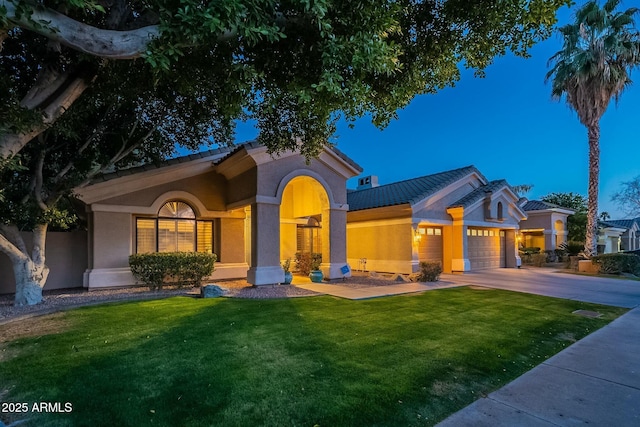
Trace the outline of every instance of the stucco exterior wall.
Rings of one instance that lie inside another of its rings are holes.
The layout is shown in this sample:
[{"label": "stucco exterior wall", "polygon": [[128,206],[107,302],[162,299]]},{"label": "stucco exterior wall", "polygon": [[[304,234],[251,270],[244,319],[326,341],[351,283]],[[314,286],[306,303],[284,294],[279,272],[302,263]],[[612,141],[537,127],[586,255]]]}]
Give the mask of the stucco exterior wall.
[{"label": "stucco exterior wall", "polygon": [[520,223],[520,228],[523,229],[540,229],[538,228],[551,229],[551,221],[549,215],[540,215],[533,212],[528,212],[528,218]]},{"label": "stucco exterior wall", "polygon": [[[46,263],[50,270],[49,276],[44,290],[82,287],[83,279],[83,274],[87,267],[87,233],[83,231],[76,231],[72,232],[48,232],[45,251]],[[4,253],[0,252],[0,294],[15,293],[15,282],[12,263]],[[26,232],[21,234],[29,251],[32,247],[32,234]]]},{"label": "stucco exterior wall", "polygon": [[90,262],[93,268],[128,268],[128,256],[133,253],[133,238],[134,234],[132,230],[133,219],[130,213],[102,212],[93,212],[91,216],[91,227],[93,232],[92,247],[92,259]]},{"label": "stucco exterior wall", "polygon": [[215,233],[220,237],[217,240],[219,256],[218,261],[224,263],[245,263],[245,249],[244,245],[245,239],[244,235],[245,223],[244,218],[222,218],[220,221],[219,233]]},{"label": "stucco exterior wall", "polygon": [[190,193],[200,200],[205,207],[210,210],[226,210],[226,204],[225,195],[227,191],[227,183],[223,176],[213,172],[210,172],[205,174],[151,187],[143,190],[133,192],[101,201],[100,204],[134,206],[150,206],[159,197],[166,193],[173,191],[186,191]]},{"label": "stucco exterior wall", "polygon": [[[431,220],[438,220],[451,221],[451,217],[446,212],[446,208],[454,203],[476,188],[470,183],[465,183],[464,185],[446,194],[441,198],[432,203],[429,202],[425,208],[417,210],[413,215],[419,218],[427,218]],[[472,182],[479,186],[480,182],[475,178]]]},{"label": "stucco exterior wall", "polygon": [[283,178],[293,171],[301,171],[304,176],[305,171],[310,176],[317,176],[321,177],[327,186],[334,203],[341,204],[346,204],[346,178],[341,176],[331,169],[325,164],[314,158],[308,166],[305,162],[304,156],[287,156],[289,157],[277,158],[270,162],[263,164],[257,166],[257,183],[258,194],[275,197]]},{"label": "stucco exterior wall", "polygon": [[375,224],[359,223],[351,223],[347,225],[347,259],[353,270],[362,268],[360,262],[361,258],[367,258],[366,270],[370,271],[403,273],[407,274],[412,273],[412,239],[413,233],[411,223],[408,221],[402,224],[384,224],[383,222]]}]

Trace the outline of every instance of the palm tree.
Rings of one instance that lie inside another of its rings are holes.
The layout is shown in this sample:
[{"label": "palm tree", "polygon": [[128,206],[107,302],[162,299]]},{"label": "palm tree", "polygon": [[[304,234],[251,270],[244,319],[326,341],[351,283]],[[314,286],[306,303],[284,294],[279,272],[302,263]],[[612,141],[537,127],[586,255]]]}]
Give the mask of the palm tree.
[{"label": "palm tree", "polygon": [[575,23],[564,26],[559,29],[563,39],[563,48],[549,59],[549,63],[552,67],[546,76],[546,81],[552,80],[552,98],[559,100],[566,95],[566,101],[570,108],[575,110],[581,123],[586,127],[588,132],[589,155],[588,208],[585,253],[590,256],[596,254],[599,170],[599,155],[600,119],[605,112],[612,98],[617,102],[625,88],[631,84],[630,74],[632,69],[640,65],[640,35],[634,25],[634,15],[638,12],[638,8],[630,8],[623,12],[615,11],[621,0],[607,0],[601,9],[596,1],[589,1],[576,12]]}]

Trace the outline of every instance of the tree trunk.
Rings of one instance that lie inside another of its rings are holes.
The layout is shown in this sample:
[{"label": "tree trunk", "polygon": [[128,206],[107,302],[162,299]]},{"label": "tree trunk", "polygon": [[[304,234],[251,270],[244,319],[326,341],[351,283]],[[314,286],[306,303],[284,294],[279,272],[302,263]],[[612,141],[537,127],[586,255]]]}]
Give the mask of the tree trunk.
[{"label": "tree trunk", "polygon": [[16,285],[15,306],[33,305],[42,302],[42,290],[45,284],[49,273],[49,269],[45,263],[45,248],[47,228],[47,224],[39,224],[33,230],[33,248],[30,257],[23,240],[16,226],[0,226],[0,250],[7,254],[12,262]]},{"label": "tree trunk", "polygon": [[49,271],[48,267],[42,263],[37,263],[27,258],[14,263],[13,266],[16,284],[15,306],[35,305],[43,301],[42,291],[47,279]]},{"label": "tree trunk", "polygon": [[585,253],[589,256],[597,255],[598,222],[597,224],[599,181],[599,162],[600,158],[599,139],[600,135],[599,120],[589,126],[588,127],[589,155],[588,201],[587,222],[587,226],[585,242]]}]

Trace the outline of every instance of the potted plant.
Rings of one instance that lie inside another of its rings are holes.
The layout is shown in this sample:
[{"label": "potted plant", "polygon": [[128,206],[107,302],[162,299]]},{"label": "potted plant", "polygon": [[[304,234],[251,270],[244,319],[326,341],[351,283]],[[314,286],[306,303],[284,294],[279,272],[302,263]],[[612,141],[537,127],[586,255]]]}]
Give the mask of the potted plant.
[{"label": "potted plant", "polygon": [[282,267],[284,271],[284,280],[283,284],[291,284],[293,276],[290,270],[291,260],[292,259],[288,258],[282,263]]},{"label": "potted plant", "polygon": [[309,273],[309,277],[313,283],[318,283],[322,282],[323,278],[323,272],[319,269],[322,259],[321,254],[313,253],[311,259],[311,272]]}]

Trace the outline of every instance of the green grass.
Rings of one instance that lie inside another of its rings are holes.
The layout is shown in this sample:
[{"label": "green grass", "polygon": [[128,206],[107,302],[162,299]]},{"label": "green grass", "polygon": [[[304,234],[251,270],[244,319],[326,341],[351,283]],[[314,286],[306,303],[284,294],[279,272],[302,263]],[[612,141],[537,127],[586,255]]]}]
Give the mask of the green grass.
[{"label": "green grass", "polygon": [[[356,301],[324,297],[269,300],[208,299],[177,298],[96,306],[65,312],[50,320],[58,325],[58,331],[34,337],[16,339],[0,347],[0,390],[8,388],[10,393],[0,399],[5,402],[71,402],[72,413],[28,414],[34,425],[117,426],[346,426],[431,425],[508,382],[626,311],[622,309],[505,291],[459,288],[426,292],[422,294]],[[590,319],[570,314],[577,309],[597,310],[605,315],[600,319]]]}]

